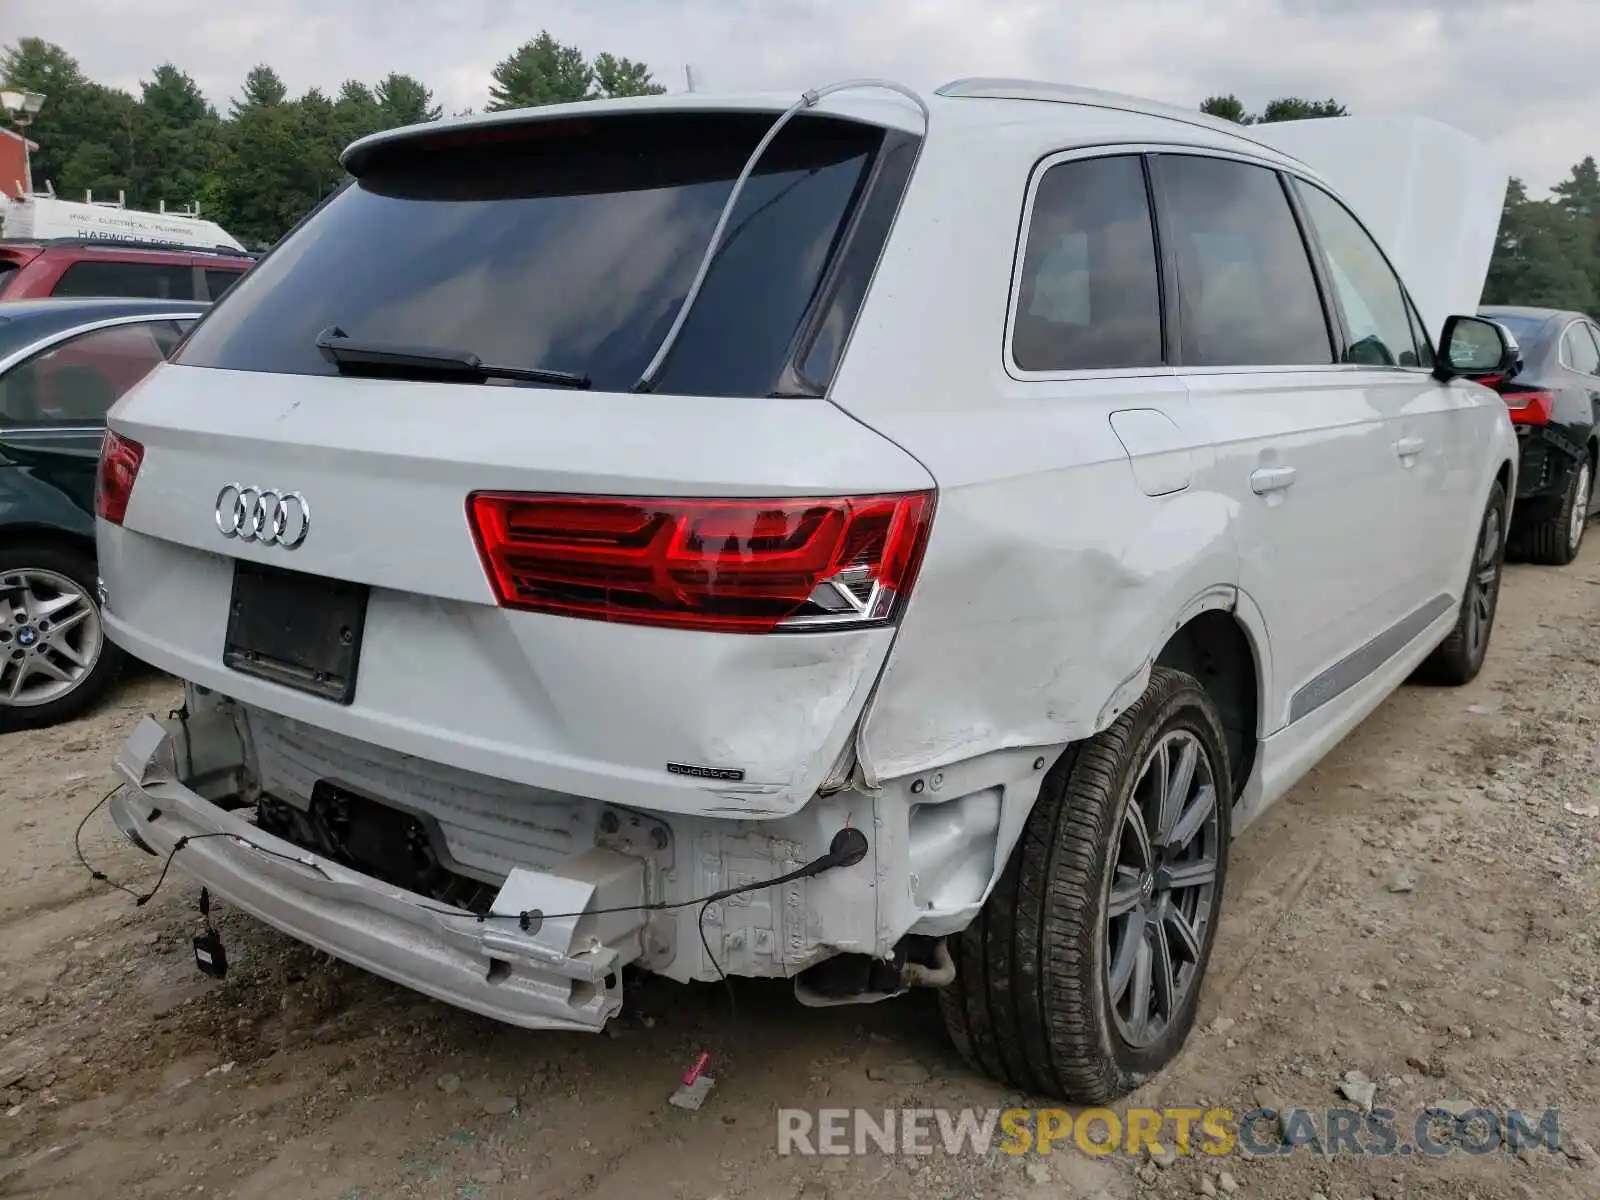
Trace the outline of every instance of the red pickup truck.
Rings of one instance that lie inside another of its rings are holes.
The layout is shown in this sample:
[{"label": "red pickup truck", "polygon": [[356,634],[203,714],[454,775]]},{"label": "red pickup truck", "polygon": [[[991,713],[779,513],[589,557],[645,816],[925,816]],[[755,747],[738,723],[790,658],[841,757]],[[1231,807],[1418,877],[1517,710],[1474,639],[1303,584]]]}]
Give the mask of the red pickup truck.
[{"label": "red pickup truck", "polygon": [[204,250],[173,243],[139,243],[95,238],[0,239],[0,301],[59,296],[90,297],[144,297],[169,300],[215,300],[255,262],[249,254],[224,249]]}]

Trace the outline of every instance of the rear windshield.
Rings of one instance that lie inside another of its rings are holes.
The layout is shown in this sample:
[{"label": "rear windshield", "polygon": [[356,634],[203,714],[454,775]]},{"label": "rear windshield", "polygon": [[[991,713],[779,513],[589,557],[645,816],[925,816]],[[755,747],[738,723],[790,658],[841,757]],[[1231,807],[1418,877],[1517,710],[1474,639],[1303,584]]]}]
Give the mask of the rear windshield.
[{"label": "rear windshield", "polygon": [[[313,342],[328,327],[359,341],[471,351],[488,364],[574,373],[606,392],[632,390],[676,316],[734,180],[775,115],[660,113],[446,131],[422,142],[380,149],[355,166],[359,177],[241,279],[183,346],[176,361],[193,366],[312,375],[337,373]],[[844,291],[859,301],[862,239],[874,264],[889,222],[852,218],[882,187],[884,148],[906,140],[879,127],[811,114],[794,118],[763,156],[727,225],[721,248],[655,391],[699,395],[766,395],[783,389],[796,359],[822,388],[837,356],[818,367],[807,329],[838,345],[838,319],[822,300]]]},{"label": "rear windshield", "polygon": [[1548,323],[1548,318],[1500,314],[1491,312],[1483,315],[1508,329],[1524,351],[1531,349]]}]

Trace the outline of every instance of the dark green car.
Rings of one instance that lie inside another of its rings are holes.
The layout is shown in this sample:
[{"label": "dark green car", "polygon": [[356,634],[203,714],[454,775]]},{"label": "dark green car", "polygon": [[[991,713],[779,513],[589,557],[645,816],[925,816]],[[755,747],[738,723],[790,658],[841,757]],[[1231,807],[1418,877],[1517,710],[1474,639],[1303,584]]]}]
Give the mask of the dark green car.
[{"label": "dark green car", "polygon": [[99,698],[119,670],[121,653],[105,638],[100,621],[95,560],[94,492],[106,411],[163,360],[207,305],[198,302],[107,298],[39,300],[0,304],[0,731],[53,724],[80,714]]}]

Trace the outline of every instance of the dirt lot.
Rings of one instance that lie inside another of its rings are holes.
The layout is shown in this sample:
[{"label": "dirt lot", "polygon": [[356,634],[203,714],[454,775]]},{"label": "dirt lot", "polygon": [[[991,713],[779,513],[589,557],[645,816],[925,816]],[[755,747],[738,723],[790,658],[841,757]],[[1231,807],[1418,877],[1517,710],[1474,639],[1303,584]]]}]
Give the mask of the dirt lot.
[{"label": "dirt lot", "polygon": [[[1339,1105],[1346,1072],[1364,1072],[1403,1130],[1430,1103],[1561,1112],[1564,1151],[1439,1157],[1195,1156],[1167,1166],[1058,1148],[1052,1155],[779,1157],[776,1108],[1005,1107],[1023,1100],[966,1072],[946,1045],[928,995],[857,1010],[801,1010],[782,987],[738,986],[734,1016],[725,990],[641,983],[615,1036],[529,1035],[453,1011],[315,954],[230,911],[219,918],[234,968],[221,985],[196,974],[187,941],[198,930],[194,890],[178,872],[146,908],[89,880],[72,856],[73,826],[111,784],[111,753],[138,713],[171,707],[177,688],[149,675],[127,683],[98,716],[52,734],[8,734],[0,747],[0,1196],[121,1197],[196,1195],[279,1198],[652,1196],[734,1198],[1172,1196],[1280,1197],[1600,1197],[1600,921],[1600,536],[1571,569],[1511,569],[1486,674],[1465,691],[1405,688],[1238,844],[1199,1031],[1175,1066],[1133,1098],[1133,1104],[1232,1108]],[[102,812],[85,833],[89,858],[115,878],[149,886],[153,861],[122,846]],[[666,1105],[677,1078],[702,1047],[713,1053],[718,1086],[698,1114]]]}]

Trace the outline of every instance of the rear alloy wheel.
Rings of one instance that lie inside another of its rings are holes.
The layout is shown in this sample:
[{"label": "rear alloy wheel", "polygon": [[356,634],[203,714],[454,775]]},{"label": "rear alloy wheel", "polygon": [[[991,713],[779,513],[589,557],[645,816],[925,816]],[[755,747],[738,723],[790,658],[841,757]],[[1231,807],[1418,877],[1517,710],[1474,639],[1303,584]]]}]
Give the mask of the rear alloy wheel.
[{"label": "rear alloy wheel", "polygon": [[1190,990],[1198,983],[1199,933],[1213,922],[1216,914],[1217,814],[1215,779],[1210,759],[1196,735],[1181,728],[1165,735],[1147,758],[1130,803],[1125,808],[1106,911],[1105,930],[1107,946],[1105,981],[1114,1024],[1126,1045],[1143,1048],[1158,1042],[1182,1012]]},{"label": "rear alloy wheel", "polygon": [[74,718],[97,700],[115,677],[122,655],[107,641],[93,590],[94,569],[87,557],[63,546],[23,545],[0,549],[0,729],[40,728]]},{"label": "rear alloy wheel", "polygon": [[1498,481],[1492,489],[1480,529],[1455,628],[1424,662],[1417,674],[1420,681],[1459,687],[1472,681],[1480,671],[1486,656],[1496,614],[1504,561],[1506,493]]},{"label": "rear alloy wheel", "polygon": [[1569,519],[1569,544],[1571,556],[1575,559],[1581,546],[1588,520],[1593,484],[1593,476],[1591,464],[1586,459],[1582,464],[1574,491],[1575,499]]},{"label": "rear alloy wheel", "polygon": [[1564,566],[1574,561],[1581,546],[1587,523],[1593,483],[1593,468],[1586,456],[1568,475],[1568,485],[1559,506],[1538,522],[1520,531],[1517,548],[1529,561],[1543,565]]},{"label": "rear alloy wheel", "polygon": [[978,918],[953,942],[958,978],[940,994],[943,1016],[957,1048],[973,1066],[1027,1092],[1098,1105],[1124,1096],[1178,1055],[1192,1026],[1217,926],[1227,864],[1232,786],[1219,715],[1200,683],[1185,674],[1158,666],[1143,697],[1106,730],[1066,753],[1047,777],[1011,860]]}]

